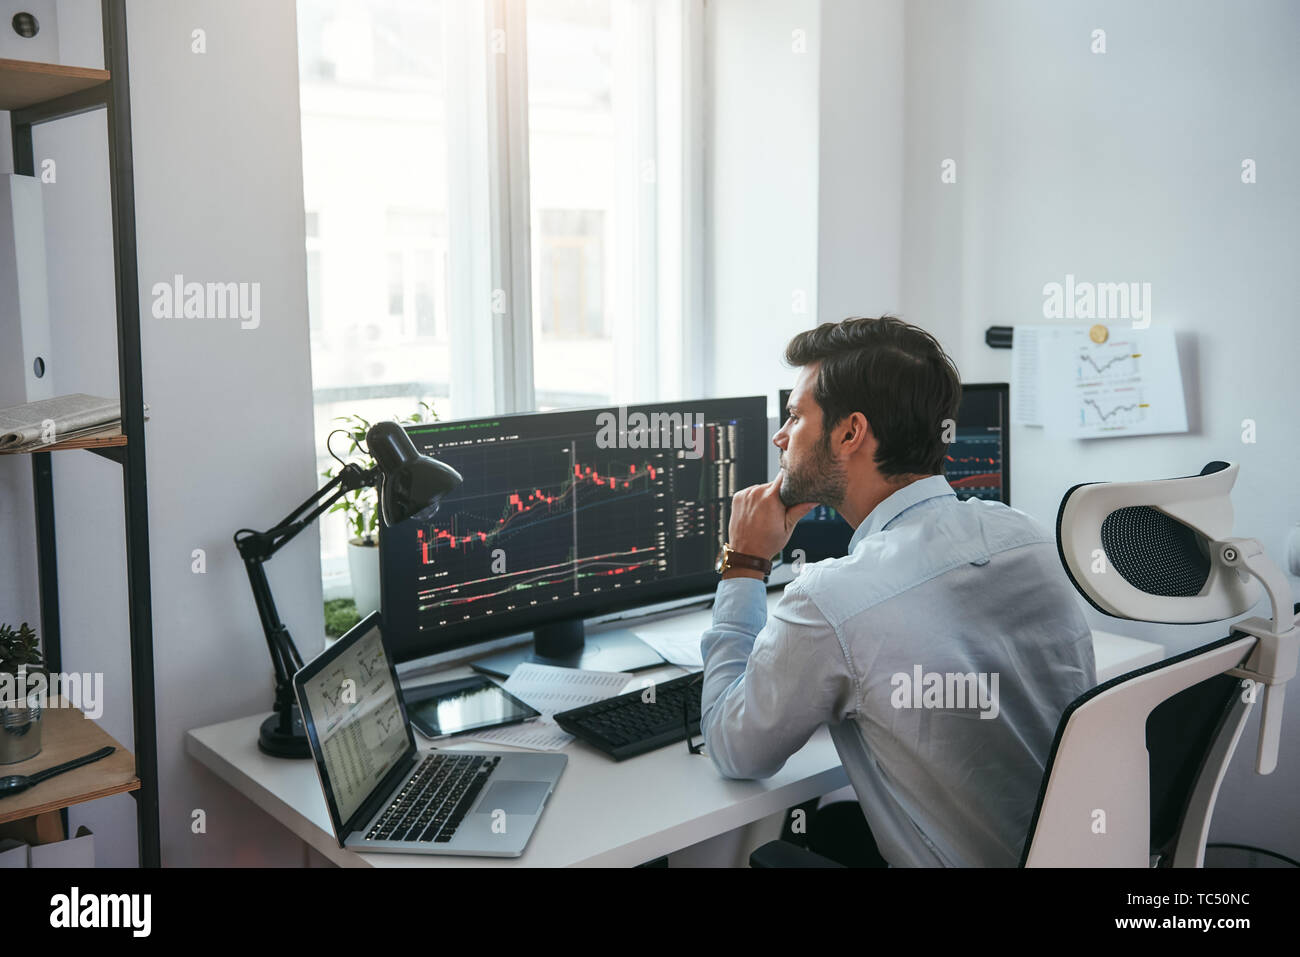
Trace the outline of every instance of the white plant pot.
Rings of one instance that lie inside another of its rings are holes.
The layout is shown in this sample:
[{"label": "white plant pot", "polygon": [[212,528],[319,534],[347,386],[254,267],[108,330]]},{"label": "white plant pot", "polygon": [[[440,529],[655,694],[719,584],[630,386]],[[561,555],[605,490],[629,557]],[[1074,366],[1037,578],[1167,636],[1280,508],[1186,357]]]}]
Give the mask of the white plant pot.
[{"label": "white plant pot", "polygon": [[353,594],[358,614],[362,618],[379,609],[380,595],[379,550],[377,545],[367,545],[357,544],[357,540],[351,540],[348,546],[348,561]]}]

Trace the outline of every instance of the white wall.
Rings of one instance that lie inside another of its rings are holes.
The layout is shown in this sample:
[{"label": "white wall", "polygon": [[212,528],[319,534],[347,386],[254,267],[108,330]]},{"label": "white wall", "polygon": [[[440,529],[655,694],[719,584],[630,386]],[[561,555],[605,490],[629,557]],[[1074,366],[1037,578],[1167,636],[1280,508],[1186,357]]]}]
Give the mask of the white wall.
[{"label": "white wall", "polygon": [[[1279,564],[1285,559],[1285,533],[1300,517],[1294,477],[1300,473],[1300,430],[1290,397],[1300,333],[1297,327],[1300,185],[1295,162],[1300,153],[1300,68],[1294,56],[1300,7],[1280,0],[1243,6],[1216,0],[1042,4],[999,1],[923,0],[906,5],[906,203],[904,209],[903,282],[905,317],[940,332],[967,380],[1010,380],[1010,353],[983,345],[987,325],[1042,321],[1042,286],[1072,273],[1081,280],[1151,282],[1154,324],[1176,329],[1189,407],[1189,434],[1088,441],[1056,440],[1031,427],[1013,430],[1012,502],[1050,526],[1063,492],[1077,482],[1148,479],[1193,474],[1214,458],[1242,463],[1234,498],[1237,534],[1258,537]],[[1211,837],[1300,854],[1300,707],[1290,707],[1279,770],[1269,778],[1250,773],[1258,718],[1248,726],[1226,782]],[[1149,627],[1108,618],[1088,608],[1093,627],[1153,638],[1175,653],[1227,632],[1218,626]],[[951,156],[958,164],[957,184],[941,184],[938,164]],[[1241,161],[1249,156],[1259,164],[1256,185],[1241,183]],[[1094,28],[1106,30],[1107,53],[1089,52]],[[1256,420],[1258,442],[1242,444],[1241,423]]]},{"label": "white wall", "polygon": [[[247,581],[230,536],[240,526],[269,527],[315,489],[306,291],[295,15],[292,2],[132,0],[128,17],[145,400],[151,408],[146,428],[163,863],[300,865],[301,845],[283,828],[182,752],[186,729],[270,709],[270,664]],[[61,390],[117,394],[104,115],[92,114],[41,129],[36,156],[56,158],[59,179],[46,192],[54,335]],[[65,669],[105,670],[109,691],[102,725],[131,746],[120,469],[85,452],[56,454],[55,472]],[[323,645],[318,535],[312,528],[267,565],[280,612],[307,658]],[[188,280],[261,283],[261,326],[243,330],[237,320],[159,319],[151,315],[151,286],[180,272]],[[19,569],[20,590],[0,592],[0,618],[36,616],[32,555],[29,462],[0,461],[0,533],[6,566]],[[87,822],[96,833],[99,864],[135,864],[134,800],[122,797],[78,806],[70,814],[72,826]],[[192,30],[206,30],[207,53],[191,53]],[[206,811],[207,834],[191,833],[193,810]],[[193,550],[206,552],[206,574],[192,572]],[[64,22],[59,42],[74,43]]]},{"label": "white wall", "polygon": [[705,69],[709,98],[706,117],[706,314],[712,318],[708,388],[717,395],[769,395],[774,413],[777,390],[794,379],[780,360],[787,340],[817,316],[818,90],[820,29],[818,0],[717,0],[706,5]]},{"label": "white wall", "polygon": [[[261,324],[254,330],[223,322],[144,319],[145,392],[154,410],[149,428],[151,537],[159,694],[159,746],[163,793],[163,846],[165,863],[296,863],[298,844],[287,832],[182,753],[185,729],[270,709],[270,663],[245,574],[230,536],[239,527],[269,528],[315,490],[295,18],[293,3],[196,0],[183,5],[153,0],[129,5],[141,290],[178,272],[194,279],[261,283]],[[313,527],[276,556],[267,569],[281,614],[307,659],[324,647],[318,535]],[[208,834],[190,833],[190,809],[207,809]],[[207,54],[192,54],[189,35],[198,27],[207,31]],[[207,552],[207,574],[191,573],[191,552],[198,547]]]},{"label": "white wall", "polygon": [[817,224],[817,321],[839,321],[847,317],[896,313],[901,308],[904,148],[904,101],[903,96],[904,0],[822,0],[821,32],[818,219]]},{"label": "white wall", "polygon": [[[713,98],[711,184],[715,388],[719,394],[772,393],[791,376],[778,361],[788,336],[815,321],[893,311],[935,333],[956,359],[965,381],[1010,381],[1010,352],[983,345],[987,325],[1042,321],[1042,286],[1072,273],[1083,280],[1151,282],[1154,322],[1175,328],[1189,404],[1189,434],[1089,441],[1052,441],[1039,429],[1013,429],[1012,502],[1051,528],[1062,493],[1075,482],[1192,475],[1213,458],[1242,463],[1234,499],[1238,533],[1258,537],[1277,561],[1284,561],[1286,531],[1300,519],[1294,476],[1300,473],[1300,427],[1286,398],[1300,341],[1297,325],[1300,189],[1293,165],[1300,152],[1300,68],[1293,57],[1300,7],[1277,0],[1241,7],[1219,0],[1037,4],[999,0],[822,0],[800,18],[818,21],[818,86],[803,85],[773,33],[790,29],[792,7],[723,2],[712,7]],[[1252,719],[1225,783],[1211,839],[1241,841],[1300,855],[1300,708],[1291,707],[1280,769],[1268,778],[1250,772],[1259,719]],[[1227,632],[1218,626],[1155,627],[1107,618],[1085,607],[1093,626],[1160,641],[1174,654]],[[816,308],[793,317],[776,300],[810,260],[815,258]],[[1258,183],[1241,184],[1241,161],[1248,156],[1258,163]],[[809,219],[809,196],[809,163],[816,163],[816,215]],[[1104,56],[1088,50],[1094,28],[1108,32]],[[957,184],[940,183],[940,163],[957,161]],[[1245,417],[1257,421],[1257,443],[1240,441]],[[817,129],[809,121],[807,96],[816,95]]]}]

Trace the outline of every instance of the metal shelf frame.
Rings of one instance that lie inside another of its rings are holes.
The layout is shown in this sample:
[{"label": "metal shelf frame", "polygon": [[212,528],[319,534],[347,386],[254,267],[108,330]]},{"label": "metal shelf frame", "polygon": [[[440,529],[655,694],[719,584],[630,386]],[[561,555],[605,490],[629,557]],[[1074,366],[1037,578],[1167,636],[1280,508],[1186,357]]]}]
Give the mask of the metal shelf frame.
[{"label": "metal shelf frame", "polygon": [[[125,444],[86,450],[122,465],[131,666],[134,751],[141,788],[131,792],[136,800],[139,863],[143,867],[160,867],[160,849],[154,667],[138,272],[125,0],[101,0],[105,66],[111,78],[103,84],[10,112],[15,173],[34,176],[33,127],[99,109],[106,109],[115,271],[119,388]],[[32,454],[42,640],[49,671],[62,671],[58,578],[51,451]]]}]

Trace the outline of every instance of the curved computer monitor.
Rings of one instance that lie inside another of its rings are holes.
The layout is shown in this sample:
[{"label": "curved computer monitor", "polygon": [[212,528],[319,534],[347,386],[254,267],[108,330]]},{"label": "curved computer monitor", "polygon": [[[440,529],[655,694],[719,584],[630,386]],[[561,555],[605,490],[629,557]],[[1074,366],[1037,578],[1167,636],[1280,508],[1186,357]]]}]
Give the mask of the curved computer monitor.
[{"label": "curved computer monitor", "polygon": [[596,670],[624,671],[663,663],[659,656],[629,633],[617,637],[606,631],[584,643],[583,619],[638,606],[711,593],[716,586],[715,560],[726,538],[732,496],[738,489],[765,481],[769,435],[765,396],[523,414],[408,426],[415,448],[456,468],[465,480],[429,522],[410,521],[380,531],[381,604],[386,640],[396,661],[406,661],[531,630],[534,649],[474,663],[490,673],[507,674],[522,659]]},{"label": "curved computer monitor", "polygon": [[[949,445],[944,462],[944,473],[959,498],[978,498],[1010,504],[1009,387],[1006,383],[963,384],[954,440]],[[820,504],[799,522],[782,554],[783,562],[811,562],[845,556],[854,529],[832,508]],[[779,390],[780,412],[783,420],[791,390]]]}]

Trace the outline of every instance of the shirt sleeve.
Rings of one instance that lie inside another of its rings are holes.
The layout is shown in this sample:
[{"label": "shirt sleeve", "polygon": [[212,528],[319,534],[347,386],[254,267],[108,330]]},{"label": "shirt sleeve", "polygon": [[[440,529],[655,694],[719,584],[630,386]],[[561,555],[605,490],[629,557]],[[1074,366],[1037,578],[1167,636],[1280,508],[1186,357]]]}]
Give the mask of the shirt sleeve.
[{"label": "shirt sleeve", "polygon": [[700,640],[704,664],[701,721],[706,750],[721,774],[731,778],[765,778],[775,775],[821,724],[837,723],[854,712],[855,682],[838,636],[807,593],[794,582],[787,586],[771,617],[767,621],[765,584],[754,578],[737,578],[720,581],[713,610],[713,623]]}]

